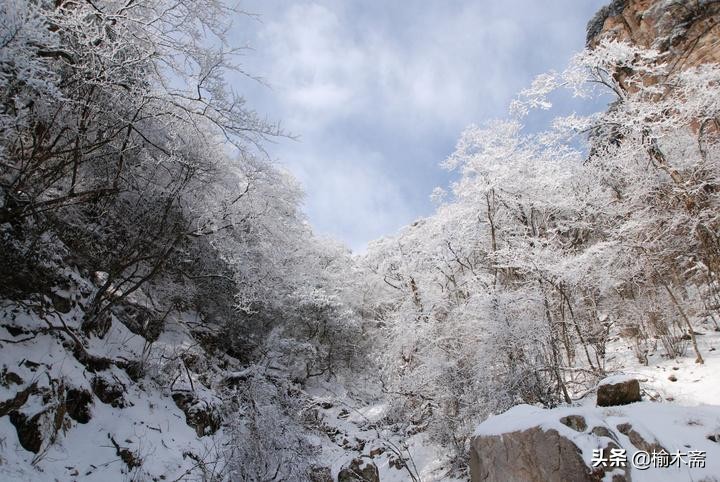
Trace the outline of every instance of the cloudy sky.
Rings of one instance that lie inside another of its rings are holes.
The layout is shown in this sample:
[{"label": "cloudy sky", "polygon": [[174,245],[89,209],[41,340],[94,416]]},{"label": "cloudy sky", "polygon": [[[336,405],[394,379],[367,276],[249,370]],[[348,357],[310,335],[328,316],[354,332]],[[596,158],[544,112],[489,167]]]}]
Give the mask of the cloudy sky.
[{"label": "cloudy sky", "polygon": [[[298,178],[306,190],[305,211],[316,232],[337,238],[359,252],[368,241],[397,231],[400,227],[434,211],[429,196],[435,186],[447,186],[454,176],[438,166],[451,152],[464,126],[505,116],[508,105],[517,92],[528,85],[536,75],[551,69],[562,69],[574,52],[583,48],[587,21],[607,0],[408,0],[243,0],[242,9],[259,15],[257,19],[238,18],[232,35],[233,43],[253,46],[242,59],[244,69],[266,80],[267,87],[236,77],[228,79],[258,112],[282,123],[298,140],[280,139],[268,147],[269,154]],[[538,124],[544,119],[541,115],[530,121]],[[589,107],[573,105],[569,108],[581,110]]]}]

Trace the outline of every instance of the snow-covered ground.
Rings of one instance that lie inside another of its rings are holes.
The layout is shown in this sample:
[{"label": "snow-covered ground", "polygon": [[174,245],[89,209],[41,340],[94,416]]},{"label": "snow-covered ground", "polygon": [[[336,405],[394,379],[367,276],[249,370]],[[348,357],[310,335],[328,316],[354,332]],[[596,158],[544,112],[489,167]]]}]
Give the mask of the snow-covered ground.
[{"label": "snow-covered ground", "polygon": [[[539,427],[545,430],[553,429],[576,444],[582,451],[582,457],[588,467],[592,467],[596,450],[606,448],[608,443],[615,442],[626,451],[626,463],[633,481],[661,482],[690,481],[720,481],[720,349],[720,332],[716,331],[713,322],[695,323],[698,348],[704,359],[704,364],[695,363],[696,356],[688,340],[684,356],[671,358],[664,354],[662,346],[647,352],[648,365],[639,361],[633,341],[619,336],[614,337],[608,345],[606,370],[613,374],[601,383],[618,383],[631,378],[639,380],[643,401],[627,405],[608,407],[597,407],[595,393],[591,392],[572,406],[561,407],[550,410],[528,405],[517,406],[504,413],[487,420],[476,429],[476,436],[497,435]],[[655,462],[643,459],[642,448],[637,448],[637,434],[654,449],[644,450],[651,454],[659,446],[670,454],[670,462],[675,457],[681,457],[667,466],[655,466]],[[578,431],[560,422],[561,418],[573,415],[583,417],[587,426],[584,430]],[[609,481],[615,472],[607,471],[605,478]],[[639,457],[636,465],[633,461],[633,457]],[[611,437],[603,436],[609,432],[613,432]]]},{"label": "snow-covered ground", "polygon": [[419,480],[427,482],[442,481],[460,481],[448,474],[449,456],[446,450],[431,441],[425,433],[421,432],[410,436],[406,436],[382,425],[382,420],[388,415],[389,405],[381,400],[374,403],[360,404],[356,397],[349,394],[344,386],[337,383],[317,383],[307,388],[307,394],[316,401],[323,423],[327,428],[327,437],[318,436],[318,442],[322,447],[321,461],[330,468],[335,479],[339,472],[352,458],[361,457],[372,461],[377,466],[381,482],[401,482],[413,480]]},{"label": "snow-covered ground", "polygon": [[704,364],[695,363],[695,355],[689,341],[686,342],[685,355],[676,359],[668,358],[660,346],[648,353],[648,364],[644,365],[638,361],[631,343],[625,339],[617,339],[609,346],[606,369],[610,372],[619,372],[633,375],[639,378],[648,398],[654,398],[688,406],[705,404],[720,405],[720,332],[716,331],[713,323],[706,321],[694,323],[699,351],[704,359]]},{"label": "snow-covered ground", "polygon": [[[222,429],[211,435],[198,437],[195,430],[186,423],[186,416],[171,398],[172,393],[149,378],[134,381],[126,371],[113,364],[101,369],[82,363],[74,356],[67,336],[56,336],[64,322],[69,328],[78,329],[82,313],[75,309],[66,314],[51,311],[41,316],[16,304],[5,303],[0,312],[0,337],[1,353],[0,402],[11,401],[18,393],[33,387],[27,402],[17,409],[30,420],[39,413],[37,433],[43,436],[36,454],[22,447],[16,428],[7,416],[0,417],[0,480],[19,481],[98,480],[174,480],[191,473],[190,481],[199,475],[198,460],[211,461],[221,447],[224,437]],[[91,338],[85,346],[86,353],[100,358],[122,361],[141,359],[146,340],[134,334],[113,316],[112,326],[103,339]],[[181,325],[172,323],[154,344],[150,354],[146,353],[146,369],[161,370],[160,364],[172,359],[170,352],[177,353],[191,341]],[[78,421],[65,410],[72,393],[86,393],[90,400],[87,406],[88,420]],[[172,389],[182,390],[189,380],[182,378]],[[105,403],[92,394],[105,390]],[[212,395],[207,390],[198,397],[212,400]],[[202,384],[195,382],[196,389],[201,390]]]},{"label": "snow-covered ground", "polygon": [[[133,333],[113,314],[110,329],[102,338],[82,336],[81,345],[88,356],[112,362],[100,367],[78,358],[72,333],[81,334],[82,306],[87,304],[86,294],[92,291],[89,281],[70,271],[68,277],[74,279],[74,287],[57,294],[63,299],[74,300],[66,314],[55,310],[51,300],[29,306],[7,300],[0,305],[0,410],[0,481],[112,480],[154,481],[165,480],[206,480],[222,468],[222,457],[231,438],[227,427],[222,426],[212,433],[200,434],[186,422],[186,415],[172,396],[191,392],[201,405],[221,407],[222,402],[211,388],[223,377],[241,378],[246,371],[237,361],[224,355],[223,368],[203,350],[187,327],[198,321],[191,312],[170,315],[159,338],[151,343]],[[307,430],[319,452],[316,465],[330,468],[333,478],[356,457],[376,463],[382,480],[392,482],[411,480],[448,481],[448,455],[421,432],[409,437],[382,424],[389,406],[379,396],[350,394],[341,382],[309,381],[302,393],[306,405],[316,410],[317,427]],[[9,414],[12,410],[24,414],[28,421],[37,415],[37,427],[26,430],[30,437],[36,433],[37,451],[28,450]],[[126,362],[143,360],[143,376],[133,378]],[[76,411],[71,409],[69,399],[79,392],[87,398]],[[201,359],[205,370],[187,369],[184,360]],[[26,391],[29,398],[16,408],[9,405]],[[131,300],[141,305],[146,302],[139,291]],[[356,382],[367,388],[372,382]]]},{"label": "snow-covered ground", "polygon": [[[0,429],[0,480],[18,481],[93,480],[201,480],[222,467],[216,466],[229,440],[226,426],[202,435],[186,422],[186,414],[172,398],[179,393],[193,393],[197,403],[209,408],[222,405],[209,378],[241,377],[243,366],[227,356],[221,370],[200,347],[187,327],[197,321],[191,312],[170,316],[160,337],[150,345],[113,316],[110,329],[104,337],[82,339],[87,355],[114,362],[102,369],[78,358],[73,341],[64,326],[79,334],[82,313],[77,302],[66,312],[31,310],[18,303],[3,302],[0,312],[0,370]],[[595,426],[615,429],[626,422],[649,443],[657,443],[670,452],[705,451],[705,467],[653,468],[632,473],[634,481],[718,480],[720,475],[720,430],[720,334],[710,322],[696,324],[698,344],[706,363],[697,365],[689,342],[684,356],[673,359],[664,356],[662,347],[649,351],[647,366],[639,361],[632,341],[616,335],[607,347],[607,371],[619,377],[638,377],[645,401],[621,407],[597,408],[592,393],[571,406],[549,411],[522,405],[481,424],[478,434],[503,433],[539,425],[558,430],[582,448],[585,461],[590,466],[592,450],[604,446],[600,437],[589,432]],[[308,432],[318,450],[317,465],[329,468],[333,478],[356,457],[376,464],[382,482],[459,480],[449,474],[449,454],[420,430],[411,435],[384,423],[390,409],[387,398],[371,388],[373,381],[359,373],[355,379],[334,381],[308,380],[302,391],[306,405],[315,409],[316,426]],[[36,453],[25,449],[8,414],[15,409],[31,421],[36,415],[41,437]],[[87,282],[75,273],[66,273],[76,283],[74,288],[57,294],[62,298],[86,302]],[[88,393],[87,420],[67,410],[69,393]],[[564,415],[583,415],[589,430],[580,433],[558,422]],[[124,361],[144,360],[144,376],[134,379]],[[188,369],[183,360],[204,359],[205,371]],[[19,409],[8,405],[26,390],[29,396]],[[633,447],[626,435],[617,434],[621,447]],[[98,390],[109,392],[104,402],[98,395]],[[350,387],[358,388],[362,393],[351,393]]]},{"label": "snow-covered ground", "polygon": [[[631,469],[632,481],[645,482],[707,481],[720,480],[720,445],[707,437],[720,434],[720,406],[701,406],[687,407],[668,403],[638,402],[629,405],[614,407],[595,407],[591,405],[576,407],[565,407],[547,410],[527,405],[516,406],[503,414],[490,419],[478,427],[476,435],[495,435],[537,427],[547,430],[554,429],[577,445],[582,451],[582,457],[588,467],[593,467],[593,451],[605,448],[612,439],[598,434],[597,426],[612,432],[619,446],[627,450],[623,465]],[[632,427],[624,430],[628,432],[632,430],[638,434],[649,444],[659,444],[671,457],[678,453],[681,458],[668,467],[656,467],[642,455],[636,459],[636,453],[640,451],[631,441],[630,437],[617,429],[627,423]],[[583,416],[588,428],[580,433],[558,421],[564,416]],[[700,458],[692,452],[703,452],[704,466],[691,467],[690,458]],[[633,467],[634,461],[642,469]]]}]

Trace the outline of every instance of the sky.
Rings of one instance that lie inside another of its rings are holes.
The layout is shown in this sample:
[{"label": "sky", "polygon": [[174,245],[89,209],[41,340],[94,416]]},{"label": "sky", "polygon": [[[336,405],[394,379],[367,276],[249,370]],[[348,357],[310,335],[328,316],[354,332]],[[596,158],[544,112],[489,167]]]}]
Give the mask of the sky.
[{"label": "sky", "polygon": [[[239,16],[229,37],[233,46],[249,46],[240,60],[243,70],[264,80],[261,84],[235,73],[226,80],[246,98],[249,106],[271,121],[278,121],[296,139],[278,138],[265,147],[272,158],[298,178],[306,193],[303,208],[316,234],[337,238],[358,253],[363,251],[368,241],[394,233],[404,226],[435,211],[429,196],[435,186],[447,187],[455,176],[439,166],[452,152],[463,128],[506,116],[510,101],[540,73],[563,69],[573,54],[584,47],[586,23],[608,0],[402,0],[243,0],[240,8],[257,16]],[[565,111],[584,111],[594,107],[574,104],[570,99],[560,101]],[[528,129],[540,129],[548,116],[531,116]]]}]

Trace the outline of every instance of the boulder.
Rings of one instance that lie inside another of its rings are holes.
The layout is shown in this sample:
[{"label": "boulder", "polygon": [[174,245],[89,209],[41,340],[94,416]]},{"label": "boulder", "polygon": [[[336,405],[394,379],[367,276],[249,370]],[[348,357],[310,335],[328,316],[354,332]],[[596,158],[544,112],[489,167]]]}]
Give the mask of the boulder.
[{"label": "boulder", "polygon": [[19,444],[26,450],[35,453],[39,452],[43,442],[42,418],[42,413],[29,416],[19,411],[14,411],[9,413],[10,422],[15,426],[17,433]]},{"label": "boulder", "polygon": [[160,314],[149,308],[138,304],[127,302],[116,305],[111,308],[112,313],[133,333],[142,336],[149,342],[156,341],[162,330],[164,319]]},{"label": "boulder", "polygon": [[333,479],[331,470],[329,467],[319,466],[312,466],[309,470],[309,478],[310,482],[333,482]]},{"label": "boulder", "polygon": [[79,388],[71,387],[66,390],[65,403],[66,412],[71,418],[79,423],[85,424],[89,422],[92,416],[91,407],[93,404],[93,394],[86,390]]},{"label": "boulder", "polygon": [[127,405],[124,396],[126,389],[119,380],[110,378],[105,376],[97,376],[92,379],[91,384],[94,393],[103,403],[108,404],[115,408],[125,408]]},{"label": "boulder", "polygon": [[221,427],[222,418],[217,405],[211,400],[200,399],[196,394],[188,392],[176,392],[171,395],[176,404],[186,415],[186,423],[195,429],[198,437],[214,434]]},{"label": "boulder", "polygon": [[560,422],[576,431],[580,432],[584,432],[587,428],[587,424],[584,417],[580,415],[570,415],[560,418]]},{"label": "boulder", "polygon": [[631,444],[637,449],[650,453],[654,452],[659,453],[661,452],[668,453],[670,452],[666,449],[657,441],[651,443],[646,441],[639,432],[633,429],[632,423],[622,423],[616,427],[619,432],[627,436]]},{"label": "boulder", "polygon": [[597,391],[597,406],[603,407],[623,405],[641,401],[639,381],[633,378],[621,378],[617,379],[607,379],[599,384]]},{"label": "boulder", "polygon": [[360,481],[365,482],[378,482],[380,481],[378,468],[372,461],[361,458],[355,458],[348,465],[342,468],[338,475],[338,482],[356,482]]},{"label": "boulder", "polygon": [[73,300],[69,299],[66,294],[62,293],[50,292],[49,297],[55,310],[63,314],[67,314],[71,311],[74,306]]},{"label": "boulder", "polygon": [[472,438],[470,453],[470,470],[472,482],[563,482],[567,481],[584,482],[596,482],[602,479],[585,465],[580,450],[573,442],[561,435],[556,429],[546,430],[536,427],[525,430],[512,432],[499,435],[480,435]]},{"label": "boulder", "polygon": [[[641,480],[666,480],[669,467],[639,458],[640,466],[633,464],[633,455],[642,449],[646,454],[659,453],[671,454],[659,441],[671,440],[675,448],[711,450],[710,443],[718,437],[708,438],[708,427],[716,427],[720,407],[712,406],[684,407],[672,404],[649,402],[639,402],[611,409],[586,405],[548,409],[529,405],[518,405],[501,414],[490,417],[476,428],[470,443],[470,473],[472,482],[543,482],[578,481],[631,482],[633,475],[642,475]],[[707,456],[706,467],[691,467],[692,474],[684,471],[670,476],[673,480],[712,480],[720,471],[720,463]]]}]

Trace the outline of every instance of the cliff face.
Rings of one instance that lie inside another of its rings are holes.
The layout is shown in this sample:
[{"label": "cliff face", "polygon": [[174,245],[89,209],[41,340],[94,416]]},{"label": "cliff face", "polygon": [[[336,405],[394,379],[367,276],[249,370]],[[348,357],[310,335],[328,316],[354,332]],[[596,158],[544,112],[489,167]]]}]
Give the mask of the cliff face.
[{"label": "cliff face", "polygon": [[605,39],[624,41],[646,48],[655,48],[663,54],[664,60],[670,64],[672,72],[707,63],[720,62],[720,0],[614,0],[611,4],[601,9],[588,24],[587,46],[592,48]]}]

